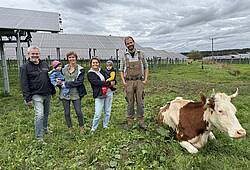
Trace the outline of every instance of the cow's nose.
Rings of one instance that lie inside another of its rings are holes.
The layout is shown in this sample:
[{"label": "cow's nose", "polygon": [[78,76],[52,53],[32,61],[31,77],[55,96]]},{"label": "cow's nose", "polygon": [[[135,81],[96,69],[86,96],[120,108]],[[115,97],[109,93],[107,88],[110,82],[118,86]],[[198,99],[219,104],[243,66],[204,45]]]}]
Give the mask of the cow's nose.
[{"label": "cow's nose", "polygon": [[240,129],[236,131],[237,135],[238,137],[239,135],[239,138],[246,136],[246,132],[245,129]]}]

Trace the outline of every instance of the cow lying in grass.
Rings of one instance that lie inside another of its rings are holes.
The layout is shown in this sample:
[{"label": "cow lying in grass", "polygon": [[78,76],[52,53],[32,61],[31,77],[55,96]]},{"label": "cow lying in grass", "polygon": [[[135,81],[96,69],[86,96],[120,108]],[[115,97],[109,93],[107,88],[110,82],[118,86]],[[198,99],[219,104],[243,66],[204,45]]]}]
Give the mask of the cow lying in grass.
[{"label": "cow lying in grass", "polygon": [[239,122],[236,116],[236,110],[235,106],[231,103],[231,99],[238,95],[238,89],[233,95],[229,96],[224,93],[214,93],[208,98],[201,94],[201,102],[195,102],[191,100],[186,100],[181,97],[178,97],[166,105],[160,108],[160,111],[158,117],[159,121],[166,124],[172,128],[176,133],[176,137],[182,147],[184,147],[190,153],[195,153],[206,144],[208,139],[216,139],[211,130],[214,127],[218,128],[221,131],[226,132],[232,138],[241,138],[246,135],[246,131],[242,127]]}]

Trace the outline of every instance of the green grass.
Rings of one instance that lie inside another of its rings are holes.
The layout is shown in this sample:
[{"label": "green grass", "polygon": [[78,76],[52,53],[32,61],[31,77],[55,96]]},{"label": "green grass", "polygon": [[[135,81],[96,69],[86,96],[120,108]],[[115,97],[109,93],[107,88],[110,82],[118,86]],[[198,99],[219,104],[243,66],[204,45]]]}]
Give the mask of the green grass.
[{"label": "green grass", "polygon": [[[7,97],[0,96],[0,169],[114,169],[206,169],[250,169],[250,151],[249,147],[250,143],[249,135],[245,138],[240,140],[231,140],[227,135],[222,133],[215,129],[214,132],[217,140],[209,142],[198,154],[192,155],[180,147],[178,143],[174,140],[174,135],[170,132],[166,126],[159,125],[155,121],[155,115],[159,112],[159,108],[179,95],[194,100],[199,100],[198,94],[201,90],[205,95],[210,95],[213,89],[230,94],[234,93],[237,87],[239,90],[239,96],[232,100],[238,111],[237,115],[242,125],[249,134],[250,127],[249,118],[250,102],[250,78],[249,65],[205,65],[202,71],[200,63],[195,63],[190,65],[170,65],[165,68],[161,68],[150,70],[150,76],[148,84],[145,91],[145,115],[148,131],[144,132],[139,129],[136,123],[131,131],[124,129],[126,110],[126,103],[121,85],[118,85],[118,89],[115,93],[113,103],[110,125],[108,130],[102,129],[102,120],[97,131],[93,136],[89,135],[92,120],[94,111],[94,101],[89,83],[85,82],[88,90],[88,94],[82,101],[82,109],[84,114],[86,134],[80,136],[76,116],[72,107],[72,116],[75,132],[72,136],[68,133],[63,113],[62,105],[56,96],[52,101],[51,113],[49,117],[49,125],[53,133],[45,136],[45,141],[49,144],[43,145],[36,142],[34,138],[34,111],[24,105],[18,81],[17,72],[14,68],[10,72],[10,77],[11,95]],[[0,93],[4,92],[2,83],[0,87]],[[240,74],[234,75],[235,71]],[[3,82],[1,75],[0,82]]]}]

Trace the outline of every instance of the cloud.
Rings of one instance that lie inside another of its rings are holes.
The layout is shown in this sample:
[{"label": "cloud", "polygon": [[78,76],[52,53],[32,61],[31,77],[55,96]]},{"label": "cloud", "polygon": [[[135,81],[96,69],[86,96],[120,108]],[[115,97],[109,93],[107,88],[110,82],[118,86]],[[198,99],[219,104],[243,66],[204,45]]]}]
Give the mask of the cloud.
[{"label": "cloud", "polygon": [[157,26],[151,31],[151,35],[162,35],[171,33],[175,31],[177,31],[175,27],[175,26],[168,24],[163,24],[158,26]]},{"label": "cloud", "polygon": [[213,20],[216,18],[216,14],[217,12],[216,8],[212,7],[210,8],[205,8],[197,9],[188,13],[187,15],[184,15],[184,18],[180,20],[177,24],[178,27],[182,27],[193,26],[198,24],[202,24]]},{"label": "cloud", "polygon": [[69,0],[71,1],[65,0],[48,0],[49,3],[55,6],[63,7],[65,9],[69,10],[73,13],[88,14],[94,13],[96,9],[97,9],[101,8],[100,3],[99,4],[97,0],[85,1],[87,0]]}]

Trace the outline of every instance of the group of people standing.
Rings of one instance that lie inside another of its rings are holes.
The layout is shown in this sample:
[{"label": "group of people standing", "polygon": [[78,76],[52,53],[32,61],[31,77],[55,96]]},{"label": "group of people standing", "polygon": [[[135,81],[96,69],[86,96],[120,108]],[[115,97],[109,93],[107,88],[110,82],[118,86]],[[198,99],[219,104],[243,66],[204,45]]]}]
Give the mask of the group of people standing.
[{"label": "group of people standing", "polygon": [[[83,113],[81,109],[81,100],[87,93],[84,84],[84,75],[85,73],[83,67],[77,64],[77,54],[73,51],[68,52],[66,55],[68,63],[62,69],[62,62],[55,60],[51,64],[53,68],[50,71],[48,64],[44,61],[40,60],[40,48],[33,46],[28,48],[28,61],[21,67],[21,84],[25,103],[30,106],[34,105],[35,115],[35,131],[36,139],[43,142],[43,133],[50,133],[48,126],[48,118],[50,107],[50,101],[51,95],[55,94],[57,86],[60,90],[59,97],[63,104],[66,123],[70,133],[73,131],[73,127],[70,112],[70,105],[72,102],[77,115],[80,131],[80,133],[84,133],[84,124]],[[137,118],[142,129],[147,130],[144,121],[144,86],[147,82],[148,78],[148,65],[143,53],[135,48],[135,43],[133,37],[126,37],[124,41],[127,51],[121,60],[119,70],[122,82],[124,86],[126,98],[128,104],[127,113],[127,127],[132,128],[135,117],[134,103],[137,102]],[[115,79],[116,75],[112,60],[106,63],[106,70],[102,69],[100,61],[98,57],[93,57],[90,61],[90,68],[87,73],[87,78],[91,85],[95,102],[95,112],[92,123],[91,133],[95,132],[98,126],[102,110],[104,110],[103,128],[108,128],[111,112],[113,92],[117,88],[115,87],[116,81]]]}]

